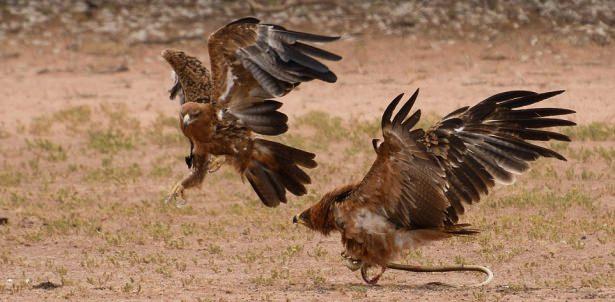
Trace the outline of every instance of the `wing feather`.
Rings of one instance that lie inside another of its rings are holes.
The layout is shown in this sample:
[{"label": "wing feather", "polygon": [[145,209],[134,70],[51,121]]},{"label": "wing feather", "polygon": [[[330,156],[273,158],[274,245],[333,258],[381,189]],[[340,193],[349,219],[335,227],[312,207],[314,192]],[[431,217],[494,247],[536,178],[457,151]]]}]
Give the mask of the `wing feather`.
[{"label": "wing feather", "polygon": [[268,98],[279,97],[288,93],[295,87],[301,83],[317,79],[329,82],[335,82],[337,78],[326,65],[315,58],[334,61],[341,59],[338,55],[301,42],[328,42],[336,40],[340,37],[331,37],[288,30],[278,25],[260,23],[259,19],[251,18],[243,18],[230,23],[216,31],[210,36],[208,44],[214,83],[213,98],[228,108],[249,103],[260,102]]}]

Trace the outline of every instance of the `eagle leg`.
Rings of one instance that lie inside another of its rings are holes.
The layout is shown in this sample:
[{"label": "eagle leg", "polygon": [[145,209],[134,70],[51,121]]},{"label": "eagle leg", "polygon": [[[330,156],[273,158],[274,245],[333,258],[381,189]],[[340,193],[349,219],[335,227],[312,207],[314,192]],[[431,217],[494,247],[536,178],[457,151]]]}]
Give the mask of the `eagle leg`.
[{"label": "eagle leg", "polygon": [[380,266],[380,272],[372,278],[370,279],[368,276],[368,270],[371,266],[372,265],[363,264],[361,268],[361,275],[364,281],[368,284],[372,285],[376,285],[382,275],[385,271],[386,270],[386,266]]},{"label": "eagle leg", "polygon": [[184,190],[200,185],[203,181],[208,171],[208,156],[198,155],[200,154],[195,153],[193,158],[192,165],[192,172],[185,177],[172,188],[169,194],[165,200],[166,205],[174,200],[176,206],[179,207],[183,206],[187,204],[187,202],[184,197]]}]

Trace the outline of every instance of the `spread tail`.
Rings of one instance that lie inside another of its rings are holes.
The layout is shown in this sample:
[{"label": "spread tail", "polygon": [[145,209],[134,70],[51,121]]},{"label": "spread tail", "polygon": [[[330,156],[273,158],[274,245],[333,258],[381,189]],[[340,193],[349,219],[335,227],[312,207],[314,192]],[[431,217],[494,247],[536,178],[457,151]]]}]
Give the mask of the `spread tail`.
[{"label": "spread tail", "polygon": [[251,157],[245,169],[244,174],[263,203],[269,207],[274,207],[287,202],[286,195],[286,190],[297,196],[301,196],[307,193],[305,185],[311,183],[310,177],[303,171],[301,167],[308,168],[313,168],[318,165],[314,160],[315,155],[311,153],[275,142],[261,139],[255,139]]}]

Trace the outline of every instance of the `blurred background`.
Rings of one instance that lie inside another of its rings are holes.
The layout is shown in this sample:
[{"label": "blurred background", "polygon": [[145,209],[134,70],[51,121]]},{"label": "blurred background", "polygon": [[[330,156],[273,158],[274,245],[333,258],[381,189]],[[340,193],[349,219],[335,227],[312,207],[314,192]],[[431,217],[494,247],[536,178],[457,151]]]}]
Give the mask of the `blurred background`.
[{"label": "blurred background", "polygon": [[[615,0],[560,1],[542,0],[399,1],[279,0],[221,1],[68,0],[28,1],[0,0],[0,289],[0,301],[73,300],[183,300],[188,301],[287,300],[382,300],[479,301],[596,299],[614,301],[615,199]],[[543,91],[566,89],[566,93],[549,100],[547,106],[575,109],[577,113],[568,117],[580,126],[563,130],[574,142],[547,144],[568,158],[568,162],[541,160],[513,186],[499,187],[482,203],[471,208],[463,219],[484,231],[474,238],[459,238],[407,253],[401,261],[416,264],[480,264],[490,266],[497,277],[488,288],[458,290],[431,286],[426,282],[473,283],[471,274],[408,274],[387,271],[378,287],[367,287],[339,262],[340,238],[320,236],[292,225],[289,219],[335,186],[360,180],[375,159],[370,138],[379,136],[378,119],[387,103],[400,92],[410,92],[422,88],[415,107],[423,110],[421,126],[427,127],[459,106],[471,105],[497,92],[516,89]],[[297,30],[342,36],[342,40],[322,46],[345,59],[327,64],[338,76],[338,83],[307,82],[282,99],[282,111],[289,115],[289,132],[276,139],[317,154],[318,168],[309,171],[313,181],[307,196],[290,198],[288,204],[271,210],[262,206],[248,185],[228,166],[207,177],[202,188],[187,192],[189,202],[183,209],[161,203],[171,186],[189,172],[183,161],[189,145],[178,129],[177,102],[168,99],[172,71],[159,54],[166,48],[180,48],[208,64],[207,37],[214,29],[246,15]]]},{"label": "blurred background", "polygon": [[425,35],[437,38],[452,38],[491,41],[499,35],[514,31],[531,29],[537,33],[553,35],[577,45],[590,42],[601,44],[611,43],[614,33],[615,7],[610,0],[565,1],[543,0],[524,1],[516,0],[480,0],[458,1],[447,0],[421,1],[267,0],[231,1],[202,0],[198,1],[143,1],[60,0],[38,1],[24,1],[4,0],[0,6],[0,38],[10,44],[21,43],[37,46],[49,45],[58,39],[71,39],[72,47],[79,48],[87,39],[104,40],[134,44],[145,43],[169,43],[178,41],[199,39],[213,27],[243,15],[252,15],[270,22],[297,27],[314,27],[334,33],[342,33],[346,36],[355,36],[368,34],[391,35]]},{"label": "blurred background", "polygon": [[[362,84],[356,86],[369,100],[354,100],[356,114],[370,116],[371,100],[393,86],[395,91],[409,89],[420,83],[422,88],[447,82],[449,86],[442,98],[456,97],[470,90],[485,92],[492,91],[489,86],[533,85],[546,88],[545,77],[537,76],[542,72],[550,73],[544,64],[554,64],[565,69],[575,65],[606,67],[607,62],[598,56],[610,53],[615,32],[615,6],[610,0],[570,1],[508,1],[490,0],[450,1],[446,0],[428,1],[257,0],[243,1],[116,1],[78,0],[23,1],[5,0],[0,3],[0,54],[5,74],[16,76],[27,70],[37,75],[59,75],[74,72],[84,75],[141,74],[142,84],[150,88],[139,93],[142,99],[164,99],[164,90],[156,87],[168,85],[169,69],[158,54],[165,48],[181,48],[207,61],[206,38],[214,30],[232,20],[249,15],[290,28],[342,36],[342,41],[330,46],[346,58],[336,69],[346,75],[335,88],[344,91],[345,85]],[[513,69],[519,63],[531,64],[537,69],[524,72],[515,69],[503,83],[487,74],[499,71],[480,69],[482,63],[486,66],[506,66]],[[312,109],[327,110],[326,94],[317,94]],[[319,84],[303,86],[314,94],[323,89]],[[301,110],[300,102],[291,102],[291,112]],[[598,113],[600,120],[614,117],[603,112]],[[436,101],[434,111],[445,110]],[[612,102],[602,102],[611,109]],[[432,56],[441,60],[427,61]],[[48,106],[50,102],[40,102],[42,106]],[[80,84],[87,85],[89,77]],[[577,78],[571,85],[580,84]],[[405,64],[397,64],[401,58]]]}]

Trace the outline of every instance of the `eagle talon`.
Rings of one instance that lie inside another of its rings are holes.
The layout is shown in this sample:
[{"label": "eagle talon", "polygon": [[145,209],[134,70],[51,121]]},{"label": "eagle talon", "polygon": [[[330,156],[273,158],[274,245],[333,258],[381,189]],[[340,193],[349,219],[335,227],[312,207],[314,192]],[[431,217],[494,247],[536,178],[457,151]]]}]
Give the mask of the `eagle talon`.
[{"label": "eagle talon", "polygon": [[376,275],[372,278],[368,278],[368,269],[372,266],[368,265],[362,265],[361,268],[361,275],[363,279],[367,284],[372,285],[376,285],[386,269],[386,267],[381,267],[381,271]]},{"label": "eagle talon", "polygon": [[356,271],[362,267],[362,261],[360,260],[354,259],[347,255],[345,251],[341,251],[341,256],[344,262],[344,265],[350,270],[354,272],[355,271]]},{"label": "eagle talon", "polygon": [[344,265],[350,270],[354,272],[355,271],[356,271],[362,267],[362,262],[359,260],[352,259],[348,258],[349,259],[343,259],[345,260]]},{"label": "eagle talon", "polygon": [[168,203],[174,202],[176,207],[180,207],[184,206],[188,203],[187,202],[184,197],[184,186],[179,182],[174,186],[169,194],[165,200],[165,204],[170,204]]}]

